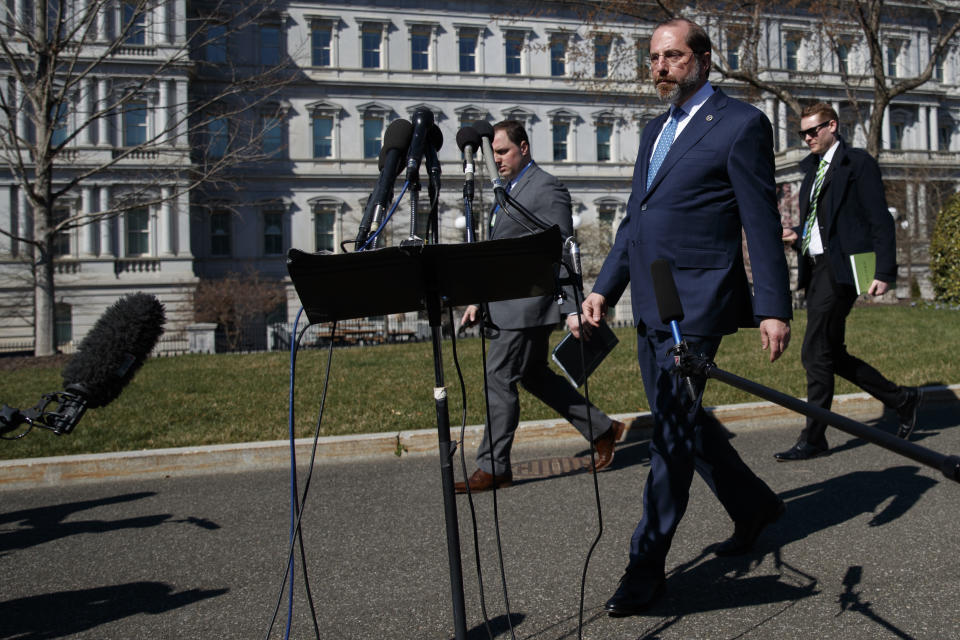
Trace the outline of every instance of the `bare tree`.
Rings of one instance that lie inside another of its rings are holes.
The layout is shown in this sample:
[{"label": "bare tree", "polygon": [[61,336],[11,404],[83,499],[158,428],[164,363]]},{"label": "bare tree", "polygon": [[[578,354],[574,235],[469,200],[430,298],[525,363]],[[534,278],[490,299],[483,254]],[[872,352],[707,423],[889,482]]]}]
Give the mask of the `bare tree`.
[{"label": "bare tree", "polygon": [[[59,240],[67,232],[146,207],[179,201],[186,192],[230,180],[230,168],[264,157],[263,137],[284,115],[274,96],[292,77],[279,45],[275,59],[251,60],[242,42],[271,21],[279,25],[279,14],[270,2],[252,4],[223,0],[191,2],[184,0],[18,0],[4,4],[0,22],[0,158],[8,179],[25,197],[26,208],[0,227],[14,254],[29,265],[33,287],[35,356],[54,353],[55,266]],[[77,205],[81,186],[99,179],[118,185],[109,201],[101,202],[95,211]],[[187,81],[209,77],[204,93],[189,93]]]},{"label": "bare tree", "polygon": [[195,319],[200,322],[215,322],[223,329],[230,350],[235,350],[239,345],[243,337],[244,326],[252,321],[261,320],[277,309],[280,304],[286,300],[286,294],[283,285],[277,281],[265,279],[255,270],[249,268],[242,274],[230,272],[222,279],[199,281],[194,295],[195,307]]},{"label": "bare tree", "polygon": [[[840,87],[864,133],[868,152],[877,158],[882,148],[883,117],[887,108],[895,98],[915,90],[934,78],[948,51],[960,41],[960,5],[940,0],[911,0],[896,3],[879,0],[751,0],[736,2],[717,0],[657,0],[651,3],[622,0],[576,1],[555,3],[551,10],[578,10],[583,18],[582,34],[571,46],[568,57],[579,62],[573,76],[587,87],[602,90],[650,90],[643,66],[645,38],[621,38],[617,53],[606,52],[609,68],[599,75],[590,63],[596,64],[598,35],[623,27],[645,29],[669,17],[688,17],[704,25],[714,36],[713,69],[726,79],[741,82],[753,95],[774,95],[798,117],[805,101],[811,101],[810,85],[819,84],[822,72],[839,73]],[[918,52],[920,68],[908,69],[903,65],[893,68],[910,32],[904,28],[913,23],[928,27],[929,38],[912,43],[927,50]],[[816,65],[792,68],[792,50],[800,44],[813,54],[805,57]],[[788,33],[771,31],[771,16],[794,18],[796,29]]]}]

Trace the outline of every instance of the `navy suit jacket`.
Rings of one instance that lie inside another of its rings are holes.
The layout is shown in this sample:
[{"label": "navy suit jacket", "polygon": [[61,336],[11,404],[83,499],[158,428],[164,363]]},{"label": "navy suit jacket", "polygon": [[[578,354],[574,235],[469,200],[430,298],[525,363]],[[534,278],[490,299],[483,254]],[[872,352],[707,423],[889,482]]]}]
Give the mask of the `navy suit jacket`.
[{"label": "navy suit jacket", "polygon": [[[650,276],[650,263],[660,258],[670,261],[685,315],[679,326],[685,335],[718,336],[735,332],[739,326],[756,326],[763,317],[792,318],[792,308],[780,217],[776,201],[771,123],[762,112],[717,90],[697,111],[674,142],[648,191],[645,182],[653,144],[667,117],[666,113],[650,122],[643,130],[626,216],[617,230],[615,241],[593,289],[613,305],[630,282],[635,324],[669,331],[660,319]],[[742,249],[742,229],[746,234],[753,276],[752,295],[746,274]]]},{"label": "navy suit jacket", "polygon": [[[884,189],[878,162],[864,150],[847,146],[842,137],[824,179],[817,211],[817,220],[825,250],[835,279],[839,283],[854,285],[849,255],[873,251],[877,254],[875,279],[895,284],[897,275],[895,225],[884,196]],[[820,156],[810,154],[799,164],[806,174],[799,193],[799,205],[805,221],[809,209],[812,186]],[[798,288],[805,289],[809,283],[811,270],[806,260],[798,260]],[[793,246],[799,250],[801,245],[802,224],[794,229],[798,234],[798,241]]]}]

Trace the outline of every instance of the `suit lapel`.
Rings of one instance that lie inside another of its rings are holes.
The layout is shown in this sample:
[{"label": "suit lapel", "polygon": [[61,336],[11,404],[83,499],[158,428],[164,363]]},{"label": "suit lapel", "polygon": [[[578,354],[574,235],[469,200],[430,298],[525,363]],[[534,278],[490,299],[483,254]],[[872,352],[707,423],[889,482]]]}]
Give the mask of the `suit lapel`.
[{"label": "suit lapel", "polygon": [[693,118],[688,121],[683,130],[676,138],[650,186],[648,193],[653,191],[685,153],[698,142],[715,126],[722,120],[722,109],[726,102],[726,97],[721,90],[716,90],[712,96],[700,107],[694,115],[686,117]]},{"label": "suit lapel", "polygon": [[[529,184],[532,176],[538,169],[536,164],[532,163],[523,174],[517,182],[510,190],[509,194],[511,198],[517,199],[522,190]],[[496,218],[490,235],[491,239],[498,237],[499,232],[509,216],[500,209],[496,209]]]}]

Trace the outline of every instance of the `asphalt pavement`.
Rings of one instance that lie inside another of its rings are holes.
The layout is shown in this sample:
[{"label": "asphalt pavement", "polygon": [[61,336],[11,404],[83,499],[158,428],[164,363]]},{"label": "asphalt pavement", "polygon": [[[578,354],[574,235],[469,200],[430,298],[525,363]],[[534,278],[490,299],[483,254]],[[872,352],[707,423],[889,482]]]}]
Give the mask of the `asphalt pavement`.
[{"label": "asphalt pavement", "polygon": [[[473,498],[484,598],[480,593],[474,550],[474,517],[465,495],[457,498],[468,638],[489,638],[484,611],[493,637],[535,639],[845,638],[957,639],[960,626],[960,537],[956,532],[960,487],[938,471],[833,429],[829,432],[832,454],[809,462],[777,463],[771,454],[791,446],[803,422],[799,416],[773,415],[761,404],[737,411],[716,411],[744,459],[787,502],[787,514],[764,532],[754,553],[740,558],[718,558],[711,550],[732,531],[732,524],[702,481],[695,479],[690,504],[668,558],[667,595],[644,616],[611,619],[602,610],[626,563],[629,537],[640,515],[640,496],[648,465],[648,432],[641,415],[618,450],[612,468],[598,475],[603,534],[592,553],[586,575],[581,629],[580,586],[588,553],[600,527],[592,475],[583,471],[584,441],[560,431],[521,439],[514,450],[515,486]],[[32,486],[23,474],[23,467],[0,468],[0,563],[6,591],[0,602],[0,639],[265,638],[281,590],[289,533],[289,471],[254,454],[255,445],[218,466],[213,457],[189,472],[172,465],[155,474],[118,471],[120,463],[101,464],[99,474],[60,475],[47,468]],[[377,446],[321,457],[311,477],[302,520],[306,571],[316,615],[311,614],[298,548],[291,639],[317,637],[342,639],[447,639],[454,634],[439,463],[435,451],[423,446],[384,452]],[[952,392],[934,396],[924,409],[914,442],[940,452],[960,454],[960,406]],[[842,404],[848,416],[891,432],[896,419],[868,402]],[[286,600],[269,637],[284,638]],[[475,448],[468,437],[466,464],[471,473]],[[306,469],[301,467],[299,489],[307,484]]]}]

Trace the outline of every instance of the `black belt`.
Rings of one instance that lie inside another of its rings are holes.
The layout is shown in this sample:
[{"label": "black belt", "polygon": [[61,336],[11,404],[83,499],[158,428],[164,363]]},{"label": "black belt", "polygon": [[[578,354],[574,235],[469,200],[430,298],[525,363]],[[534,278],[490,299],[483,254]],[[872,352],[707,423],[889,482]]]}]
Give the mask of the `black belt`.
[{"label": "black belt", "polygon": [[826,261],[826,253],[815,255],[807,254],[807,259],[811,265],[816,265],[822,263]]}]

